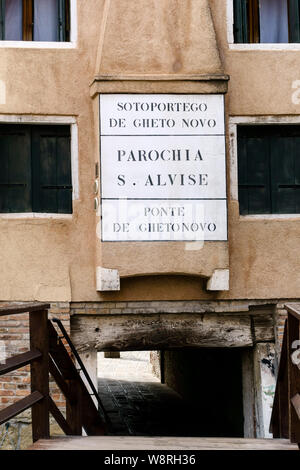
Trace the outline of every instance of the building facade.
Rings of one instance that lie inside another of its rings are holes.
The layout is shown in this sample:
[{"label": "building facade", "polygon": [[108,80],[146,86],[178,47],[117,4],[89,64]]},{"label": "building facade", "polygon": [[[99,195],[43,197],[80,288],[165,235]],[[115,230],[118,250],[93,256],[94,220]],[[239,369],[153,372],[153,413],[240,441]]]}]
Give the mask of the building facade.
[{"label": "building facade", "polygon": [[[46,2],[1,2],[0,83],[0,296],[1,302],[51,301],[54,316],[61,315],[92,374],[96,376],[96,351],[149,349],[161,352],[164,381],[187,397],[194,388],[193,399],[211,404],[224,394],[227,432],[246,437],[270,436],[268,430],[285,313],[284,303],[299,300],[300,166],[298,160],[300,144],[299,1],[283,1],[280,9],[275,1],[165,0],[74,0]],[[6,348],[24,349],[25,326],[22,322],[2,320],[1,331]],[[0,382],[1,406],[26,393],[26,370],[19,384]],[[212,420],[217,433],[224,433],[209,414],[200,430],[204,434]]]}]

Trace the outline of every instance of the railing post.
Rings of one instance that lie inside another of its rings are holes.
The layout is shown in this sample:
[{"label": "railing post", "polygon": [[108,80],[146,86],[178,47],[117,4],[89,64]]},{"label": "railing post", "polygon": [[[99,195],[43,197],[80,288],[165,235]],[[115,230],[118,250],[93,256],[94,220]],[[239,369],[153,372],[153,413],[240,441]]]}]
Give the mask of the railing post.
[{"label": "railing post", "polygon": [[82,395],[81,390],[78,384],[75,380],[69,380],[68,383],[71,391],[72,397],[72,406],[67,399],[66,406],[66,418],[68,424],[72,430],[73,435],[77,435],[82,436],[82,415],[83,411],[82,406]]},{"label": "railing post", "polygon": [[32,407],[32,433],[34,442],[40,439],[46,439],[50,437],[49,414],[49,337],[47,320],[48,321],[48,310],[38,310],[29,313],[30,333],[30,348],[38,350],[42,353],[42,357],[34,361],[31,365],[31,392],[38,391],[43,395],[43,399]]},{"label": "railing post", "polygon": [[290,439],[292,443],[300,443],[300,421],[291,401],[293,397],[299,393],[299,370],[297,366],[293,364],[291,356],[293,352],[293,343],[299,339],[299,320],[292,315],[288,313],[288,329],[287,327],[288,335],[288,398],[289,420],[289,429]]}]

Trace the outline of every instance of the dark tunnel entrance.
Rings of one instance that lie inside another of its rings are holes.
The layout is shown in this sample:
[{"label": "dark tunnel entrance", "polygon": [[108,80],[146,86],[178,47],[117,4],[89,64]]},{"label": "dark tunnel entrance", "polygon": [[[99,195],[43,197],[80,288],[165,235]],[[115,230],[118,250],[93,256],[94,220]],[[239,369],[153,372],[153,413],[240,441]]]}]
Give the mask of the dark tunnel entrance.
[{"label": "dark tunnel entrance", "polygon": [[244,437],[242,351],[237,348],[202,349],[178,349],[158,351],[121,352],[119,358],[114,355],[99,353],[98,362],[98,379],[99,393],[109,418],[109,435],[207,437]]}]

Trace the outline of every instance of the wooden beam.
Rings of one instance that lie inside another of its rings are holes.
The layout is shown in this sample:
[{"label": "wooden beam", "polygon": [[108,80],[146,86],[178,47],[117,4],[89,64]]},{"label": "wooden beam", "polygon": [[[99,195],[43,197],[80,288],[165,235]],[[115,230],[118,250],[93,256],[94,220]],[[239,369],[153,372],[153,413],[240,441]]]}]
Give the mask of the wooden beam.
[{"label": "wooden beam", "polygon": [[69,388],[72,389],[72,396],[75,404],[71,404],[68,400],[66,406],[66,412],[67,420],[68,424],[72,430],[72,435],[82,435],[83,425],[83,413],[87,410],[83,410],[82,401],[82,390],[77,381],[75,380],[69,380],[68,383]]},{"label": "wooden beam", "polygon": [[49,398],[49,408],[50,412],[58,424],[66,435],[73,435],[72,430],[68,423],[50,396]]},{"label": "wooden beam", "polygon": [[291,400],[292,405],[293,405],[296,412],[298,416],[298,417],[300,421],[300,395],[298,392]]},{"label": "wooden beam", "polygon": [[41,357],[42,355],[41,351],[35,350],[31,350],[13,357],[7,359],[4,364],[0,364],[0,376],[8,373],[12,371],[16,370],[29,364],[33,361]]},{"label": "wooden beam", "polygon": [[[93,450],[97,451],[102,450],[107,454],[107,449],[125,451],[130,455],[129,450],[138,450],[149,453],[154,451],[159,452],[166,449],[175,453],[183,449],[190,452],[208,450],[214,452],[217,450],[225,450],[230,451],[234,450],[241,451],[257,450],[298,451],[298,446],[282,439],[263,439],[225,438],[181,437],[155,437],[133,436],[107,436],[93,437],[60,437],[52,438],[47,441],[40,441],[31,446],[29,450],[66,450],[71,451],[82,450],[84,451]],[[288,460],[288,454],[284,454],[287,456],[286,461]],[[247,452],[244,458],[247,459]]]},{"label": "wooden beam", "polygon": [[254,341],[257,342],[275,342],[274,323],[273,314],[256,314],[251,316],[251,320],[253,324],[253,328],[252,330],[255,336]]},{"label": "wooden beam", "polygon": [[44,303],[35,302],[33,303],[13,303],[1,304],[0,307],[0,316],[5,316],[23,313],[26,313],[36,311],[41,311],[46,310],[50,308],[50,304]]},{"label": "wooden beam", "polygon": [[298,303],[294,303],[296,304],[287,304],[284,306],[288,312],[289,313],[295,317],[299,322],[300,320],[300,304]]},{"label": "wooden beam", "polygon": [[69,400],[72,404],[72,394],[71,392],[68,384],[65,380],[61,374],[51,356],[49,359],[49,370],[56,383],[64,395],[67,400]]},{"label": "wooden beam", "polygon": [[49,395],[49,350],[48,327],[48,310],[44,310],[40,311],[34,311],[29,314],[30,332],[30,345],[31,349],[36,349],[42,351],[42,356],[33,362],[31,364],[31,392],[38,391],[43,395],[44,399],[32,407],[32,426],[33,440],[34,442],[39,439],[46,439],[50,437],[49,416],[49,403],[48,399]]},{"label": "wooden beam", "polygon": [[40,392],[36,391],[26,397],[20,400],[16,403],[0,411],[0,425],[8,421],[29,408],[38,403],[45,398],[43,396]]},{"label": "wooden beam", "polygon": [[156,314],[150,315],[136,314],[134,315],[103,315],[99,316],[75,315],[72,321],[72,340],[79,351],[84,351],[90,348],[94,348],[100,351],[153,350],[159,350],[171,348],[224,347],[253,347],[253,334],[251,327],[250,316],[246,315],[190,314]]}]

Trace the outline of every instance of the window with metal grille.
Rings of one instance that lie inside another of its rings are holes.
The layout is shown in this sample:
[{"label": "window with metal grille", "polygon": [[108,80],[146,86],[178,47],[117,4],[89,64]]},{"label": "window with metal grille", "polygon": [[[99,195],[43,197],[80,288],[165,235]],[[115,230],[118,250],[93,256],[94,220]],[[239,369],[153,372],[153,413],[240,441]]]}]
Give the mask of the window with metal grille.
[{"label": "window with metal grille", "polygon": [[236,43],[300,43],[300,0],[234,0],[234,37]]},{"label": "window with metal grille", "polygon": [[240,214],[293,214],[300,213],[300,125],[263,125],[247,126],[238,126],[238,181]]},{"label": "window with metal grille", "polygon": [[51,42],[66,41],[70,41],[70,0],[0,0],[0,40],[23,41],[46,41]]},{"label": "window with metal grille", "polygon": [[42,125],[20,125],[0,124],[0,213],[17,213],[28,212],[51,213],[63,213],[68,214],[72,213],[72,190],[71,167],[70,136],[70,126]]}]

